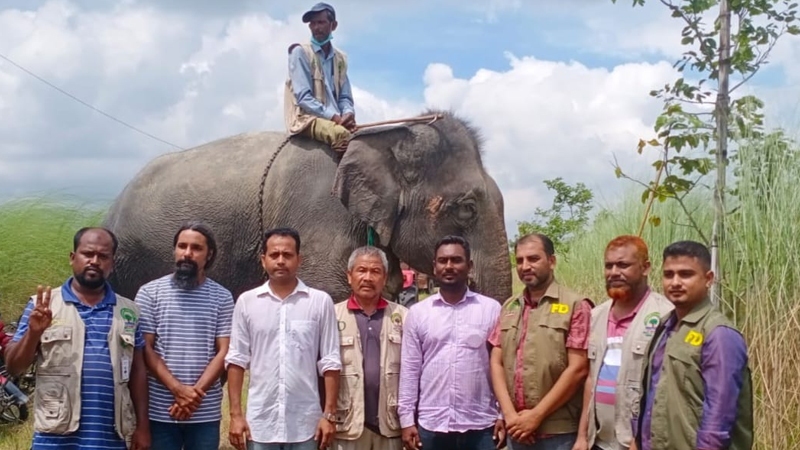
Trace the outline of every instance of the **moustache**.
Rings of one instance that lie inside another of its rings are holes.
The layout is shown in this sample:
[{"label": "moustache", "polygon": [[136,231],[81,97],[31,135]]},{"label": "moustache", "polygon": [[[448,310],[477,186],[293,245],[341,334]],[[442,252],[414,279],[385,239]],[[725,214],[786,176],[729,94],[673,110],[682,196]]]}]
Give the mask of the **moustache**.
[{"label": "moustache", "polygon": [[85,267],[83,271],[82,272],[83,275],[86,275],[91,269],[91,271],[95,271],[97,273],[102,277],[104,277],[104,271],[100,268],[96,266],[90,266],[92,265]]}]

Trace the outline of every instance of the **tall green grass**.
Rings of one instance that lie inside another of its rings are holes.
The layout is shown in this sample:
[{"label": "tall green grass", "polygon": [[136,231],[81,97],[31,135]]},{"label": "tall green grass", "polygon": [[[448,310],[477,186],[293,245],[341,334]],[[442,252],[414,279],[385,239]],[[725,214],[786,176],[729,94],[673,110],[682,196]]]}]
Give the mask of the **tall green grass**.
[{"label": "tall green grass", "polygon": [[27,300],[39,284],[56,286],[61,284],[71,273],[69,262],[69,254],[72,249],[72,239],[75,232],[83,226],[92,226],[100,224],[106,209],[98,205],[81,204],[68,200],[50,200],[38,198],[26,198],[0,203],[0,312],[5,322],[15,321],[21,313]]},{"label": "tall green grass", "polygon": [[[797,153],[763,146],[740,146],[738,152],[737,195],[729,197],[724,246],[721,248],[724,302],[720,308],[735,321],[747,340],[755,394],[755,449],[800,449],[800,284],[800,185],[797,180],[800,170],[800,158]],[[557,274],[564,283],[582,291],[598,302],[605,300],[602,260],[605,246],[612,238],[622,234],[636,234],[644,209],[637,192],[600,212],[589,230],[577,237],[559,263]],[[660,227],[647,226],[643,236],[650,248],[652,267],[650,279],[652,288],[661,291],[661,250],[671,242],[687,239],[701,240],[695,230],[687,226],[686,216],[676,202],[655,203],[653,213],[663,219]],[[687,205],[702,228],[710,231],[713,211],[710,192],[700,192]]]}]

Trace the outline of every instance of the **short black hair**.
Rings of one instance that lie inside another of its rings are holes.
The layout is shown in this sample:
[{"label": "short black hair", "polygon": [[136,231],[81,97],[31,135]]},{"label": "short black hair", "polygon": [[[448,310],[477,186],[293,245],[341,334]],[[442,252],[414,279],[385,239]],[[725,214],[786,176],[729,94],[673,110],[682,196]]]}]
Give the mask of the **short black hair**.
[{"label": "short black hair", "polygon": [[106,232],[111,238],[112,242],[112,254],[115,255],[117,251],[118,247],[118,240],[116,236],[113,232],[106,228],[102,227],[83,227],[76,232],[73,239],[73,252],[77,251],[80,244],[82,238],[85,233],[89,231],[94,231],[98,230]]},{"label": "short black hair", "polygon": [[663,259],[665,260],[669,257],[676,257],[685,256],[695,258],[702,263],[706,270],[711,270],[711,256],[709,250],[704,244],[694,241],[687,240],[672,243],[665,248],[663,252]]},{"label": "short black hair", "polygon": [[545,254],[549,257],[554,255],[555,253],[554,243],[548,236],[541,233],[530,233],[519,238],[516,242],[514,246],[515,254],[520,244],[523,244],[537,240],[541,242],[544,248]]},{"label": "short black hair", "polygon": [[301,244],[299,232],[293,228],[287,227],[280,227],[271,229],[265,232],[263,240],[262,250],[262,254],[266,254],[267,243],[269,239],[274,236],[292,237],[295,241],[296,252],[299,254],[300,252],[300,244]]},{"label": "short black hair", "polygon": [[205,237],[210,252],[210,256],[207,261],[204,269],[210,269],[217,257],[218,251],[215,237],[209,226],[202,222],[198,221],[189,221],[182,225],[175,234],[173,240],[173,249],[177,244],[180,234],[184,231],[188,230],[197,232],[201,234]]},{"label": "short black hair", "polygon": [[438,241],[435,247],[434,255],[438,252],[439,248],[445,245],[449,245],[453,244],[462,246],[465,252],[466,259],[471,261],[471,251],[469,242],[464,238],[460,236],[452,235],[448,235]]}]

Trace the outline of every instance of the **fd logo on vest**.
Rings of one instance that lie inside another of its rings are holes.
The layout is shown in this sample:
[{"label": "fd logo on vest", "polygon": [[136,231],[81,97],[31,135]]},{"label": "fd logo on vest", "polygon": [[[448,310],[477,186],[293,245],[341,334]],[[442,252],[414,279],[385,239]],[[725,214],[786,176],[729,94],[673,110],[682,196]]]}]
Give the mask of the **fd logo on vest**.
[{"label": "fd logo on vest", "polygon": [[550,311],[551,313],[566,314],[569,312],[569,306],[566,304],[562,304],[556,303],[558,304],[553,304]]},{"label": "fd logo on vest", "polygon": [[687,343],[688,343],[693,346],[700,346],[703,342],[703,336],[701,333],[694,331],[689,331],[686,336],[685,341]]}]

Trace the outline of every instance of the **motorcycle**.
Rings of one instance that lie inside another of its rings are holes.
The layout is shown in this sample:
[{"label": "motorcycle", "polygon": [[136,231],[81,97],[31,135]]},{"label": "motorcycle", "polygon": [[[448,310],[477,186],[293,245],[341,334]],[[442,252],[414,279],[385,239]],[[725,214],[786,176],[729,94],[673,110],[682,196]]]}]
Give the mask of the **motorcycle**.
[{"label": "motorcycle", "polygon": [[32,369],[19,377],[11,377],[6,369],[4,358],[5,349],[7,344],[11,339],[16,329],[16,323],[9,324],[8,326],[4,326],[2,321],[0,321],[0,387],[0,422],[3,423],[18,423],[26,421],[29,415],[28,404],[35,382],[35,376]]}]

